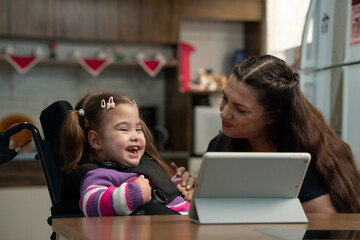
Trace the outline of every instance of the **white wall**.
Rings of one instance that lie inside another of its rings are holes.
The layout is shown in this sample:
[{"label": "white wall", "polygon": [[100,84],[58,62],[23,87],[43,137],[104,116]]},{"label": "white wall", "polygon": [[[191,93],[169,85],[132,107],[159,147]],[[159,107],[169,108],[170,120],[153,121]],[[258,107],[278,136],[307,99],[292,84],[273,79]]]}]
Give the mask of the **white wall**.
[{"label": "white wall", "polygon": [[[266,53],[273,55],[285,60],[289,56],[286,56],[286,50],[295,48],[301,45],[302,34],[306,16],[310,2],[310,0],[266,0],[267,27],[267,34]],[[292,61],[292,59],[289,59],[288,63]]]},{"label": "white wall", "polygon": [[43,239],[49,239],[52,232],[51,227],[47,223],[47,219],[50,215],[50,209],[51,203],[47,188],[44,186],[40,187],[30,187],[8,188],[0,188],[0,239],[5,240],[34,239],[40,240]]},{"label": "white wall", "polygon": [[227,77],[230,73],[232,68],[231,63],[231,57],[235,50],[244,50],[244,24],[237,22],[209,21],[182,20],[180,28],[180,41],[191,44],[196,50],[190,53],[191,73],[191,80],[196,79],[198,71],[200,68],[212,70],[212,75],[221,75],[225,74]]}]

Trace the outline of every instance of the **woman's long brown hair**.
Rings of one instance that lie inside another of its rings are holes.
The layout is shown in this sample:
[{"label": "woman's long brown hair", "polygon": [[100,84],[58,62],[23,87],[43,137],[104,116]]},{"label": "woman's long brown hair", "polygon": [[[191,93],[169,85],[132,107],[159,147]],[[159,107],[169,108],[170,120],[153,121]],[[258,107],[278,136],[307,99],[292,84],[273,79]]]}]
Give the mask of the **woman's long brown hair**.
[{"label": "woman's long brown hair", "polygon": [[[236,76],[237,80],[245,83],[259,93],[258,101],[264,108],[265,114],[269,117],[275,119],[274,124],[268,128],[269,133],[268,142],[271,144],[278,145],[280,149],[287,149],[288,151],[303,152],[309,152],[320,176],[324,181],[327,187],[332,201],[337,211],[349,213],[360,212],[360,175],[350,148],[345,142],[336,135],[332,128],[328,125],[320,112],[305,98],[300,89],[299,84],[299,76],[282,60],[270,55],[248,58],[234,67],[232,74]],[[233,140],[228,147],[233,149],[236,148],[240,150],[246,142],[246,140]]]},{"label": "woman's long brown hair", "polygon": [[[86,161],[86,163],[93,162],[93,150],[90,145],[87,137],[90,130],[100,131],[100,126],[102,126],[102,122],[106,113],[101,107],[101,103],[102,99],[106,99],[106,102],[112,96],[115,104],[115,105],[122,104],[137,104],[127,96],[117,92],[98,91],[88,94],[79,101],[75,107],[75,109],[70,111],[63,123],[60,133],[60,153],[63,158],[65,163],[63,169],[65,172],[70,172],[78,167],[80,162]],[[153,137],[145,122],[141,118],[142,128],[146,141],[145,154],[152,159],[158,162],[167,173],[171,173],[170,167],[161,159],[154,143]],[[79,109],[84,109],[84,116],[79,116]]]}]

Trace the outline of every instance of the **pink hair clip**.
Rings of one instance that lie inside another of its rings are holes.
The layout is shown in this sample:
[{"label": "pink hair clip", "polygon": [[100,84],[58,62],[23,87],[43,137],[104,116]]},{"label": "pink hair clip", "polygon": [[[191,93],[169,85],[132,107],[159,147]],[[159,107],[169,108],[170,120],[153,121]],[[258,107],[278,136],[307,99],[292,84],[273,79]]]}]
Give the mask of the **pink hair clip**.
[{"label": "pink hair clip", "polygon": [[107,109],[114,108],[115,108],[115,104],[113,100],[113,96],[111,96],[108,101],[107,105]]}]

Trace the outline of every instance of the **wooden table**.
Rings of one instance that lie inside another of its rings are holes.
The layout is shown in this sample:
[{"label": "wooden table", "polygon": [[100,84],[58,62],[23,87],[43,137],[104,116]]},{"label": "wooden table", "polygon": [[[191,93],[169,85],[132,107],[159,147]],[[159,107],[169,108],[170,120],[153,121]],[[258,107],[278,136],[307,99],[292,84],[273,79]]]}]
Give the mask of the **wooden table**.
[{"label": "wooden table", "polygon": [[[309,224],[246,224],[212,225],[199,225],[192,222],[188,216],[180,216],[176,215],[166,216],[128,216],[106,217],[72,218],[63,218],[53,219],[52,228],[57,234],[57,239],[119,239],[123,240],[136,239],[177,240],[200,239],[218,239],[222,240],[235,239],[303,239],[303,236],[310,236],[316,234],[332,234],[333,236],[326,239],[360,239],[360,214],[307,214]],[[315,230],[333,230],[331,231],[313,231]]]}]

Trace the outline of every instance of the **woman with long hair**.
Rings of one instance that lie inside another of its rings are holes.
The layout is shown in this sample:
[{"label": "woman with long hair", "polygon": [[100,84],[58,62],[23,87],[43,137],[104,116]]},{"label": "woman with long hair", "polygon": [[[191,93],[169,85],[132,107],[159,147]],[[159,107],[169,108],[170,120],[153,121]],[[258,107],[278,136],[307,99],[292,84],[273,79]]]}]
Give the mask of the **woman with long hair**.
[{"label": "woman with long hair", "polygon": [[327,124],[322,115],[303,95],[299,86],[299,76],[281,59],[268,55],[251,57],[239,63],[235,66],[223,92],[223,97],[220,107],[220,115],[222,119],[222,132],[209,143],[208,151],[220,151],[271,152],[310,152],[312,160],[299,193],[299,197],[305,212],[360,212],[360,174],[349,146],[335,134],[332,128]]}]

